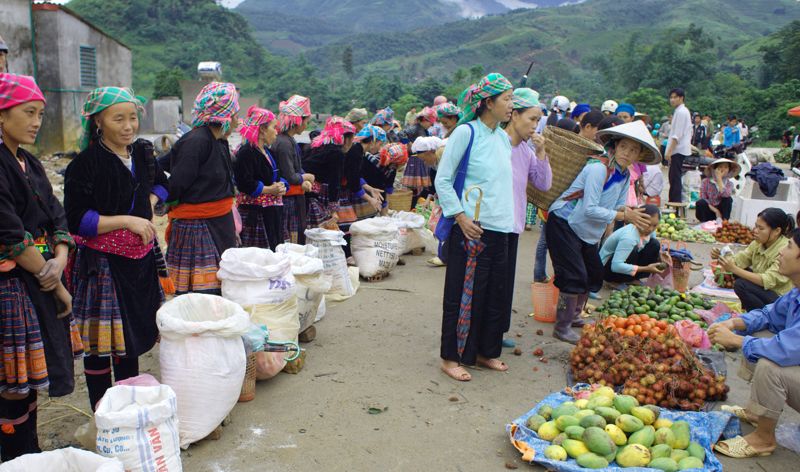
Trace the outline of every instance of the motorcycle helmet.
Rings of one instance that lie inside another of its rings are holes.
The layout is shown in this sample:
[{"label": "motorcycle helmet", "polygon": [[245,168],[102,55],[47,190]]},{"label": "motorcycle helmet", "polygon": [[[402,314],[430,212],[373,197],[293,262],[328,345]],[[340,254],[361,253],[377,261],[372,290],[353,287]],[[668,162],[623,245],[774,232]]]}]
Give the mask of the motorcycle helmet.
[{"label": "motorcycle helmet", "polygon": [[618,106],[617,102],[613,100],[607,100],[602,104],[601,109],[601,111],[604,112],[611,113],[611,114],[615,113]]},{"label": "motorcycle helmet", "polygon": [[568,111],[570,107],[570,103],[567,97],[561,96],[557,96],[552,99],[550,108],[554,111],[563,113]]}]

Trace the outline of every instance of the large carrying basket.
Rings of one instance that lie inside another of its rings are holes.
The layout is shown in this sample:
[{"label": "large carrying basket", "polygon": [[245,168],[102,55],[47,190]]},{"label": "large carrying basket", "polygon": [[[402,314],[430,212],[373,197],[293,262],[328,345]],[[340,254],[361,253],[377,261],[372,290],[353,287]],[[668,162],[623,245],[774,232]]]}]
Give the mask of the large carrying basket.
[{"label": "large carrying basket", "polygon": [[588,157],[601,154],[605,151],[601,145],[584,138],[573,132],[553,126],[547,126],[543,133],[546,143],[546,151],[549,158],[553,176],[551,189],[546,192],[539,191],[529,184],[527,188],[527,198],[530,203],[543,210],[548,210],[550,206],[573,182],[585,165]]}]

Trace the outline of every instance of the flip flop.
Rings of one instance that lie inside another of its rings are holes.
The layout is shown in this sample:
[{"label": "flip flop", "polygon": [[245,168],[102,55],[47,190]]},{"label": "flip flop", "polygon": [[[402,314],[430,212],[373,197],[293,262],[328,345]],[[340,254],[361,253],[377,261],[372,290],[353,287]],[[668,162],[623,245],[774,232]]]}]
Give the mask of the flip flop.
[{"label": "flip flop", "polygon": [[508,366],[503,362],[498,359],[479,360],[480,359],[476,361],[476,365],[500,372],[504,372],[508,371]]},{"label": "flip flop", "polygon": [[465,382],[471,380],[471,374],[465,370],[462,366],[459,366],[448,368],[441,366],[441,370],[447,375],[453,379],[458,381]]},{"label": "flip flop", "polygon": [[726,456],[734,458],[744,458],[763,457],[771,455],[774,450],[760,452],[753,449],[742,436],[736,436],[735,438],[721,441],[714,445],[714,450]]},{"label": "flip flop", "polygon": [[437,267],[442,267],[446,265],[439,257],[434,257],[426,261],[430,266]]},{"label": "flip flop", "polygon": [[757,421],[750,420],[746,412],[745,408],[737,405],[722,405],[720,408],[721,411],[728,412],[733,414],[741,420],[746,422],[755,427],[759,426],[758,425]]}]

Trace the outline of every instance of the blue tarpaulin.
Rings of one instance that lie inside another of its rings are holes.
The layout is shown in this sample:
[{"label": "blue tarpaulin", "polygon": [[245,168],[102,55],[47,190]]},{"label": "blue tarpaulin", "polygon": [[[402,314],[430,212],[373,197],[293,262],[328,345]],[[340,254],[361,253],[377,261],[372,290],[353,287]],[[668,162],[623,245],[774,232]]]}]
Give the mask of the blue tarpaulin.
[{"label": "blue tarpaulin", "polygon": [[[684,420],[690,424],[691,434],[691,440],[700,444],[707,451],[703,471],[714,472],[722,472],[723,467],[712,451],[712,446],[721,437],[726,439],[741,434],[739,419],[730,413],[720,412],[688,412],[662,409],[660,417],[675,421]],[[550,469],[562,472],[576,472],[590,470],[579,466],[575,460],[569,457],[567,461],[559,461],[551,460],[545,457],[543,450],[552,443],[539,438],[535,431],[530,430],[527,426],[528,419],[538,411],[541,406],[549,405],[554,408],[564,402],[575,400],[570,396],[564,393],[558,392],[549,395],[532,409],[505,427],[513,444],[521,453],[526,446],[536,451],[533,461]],[[624,468],[617,466],[614,461],[609,467],[600,470],[626,472],[659,472],[659,470],[645,467]]]}]

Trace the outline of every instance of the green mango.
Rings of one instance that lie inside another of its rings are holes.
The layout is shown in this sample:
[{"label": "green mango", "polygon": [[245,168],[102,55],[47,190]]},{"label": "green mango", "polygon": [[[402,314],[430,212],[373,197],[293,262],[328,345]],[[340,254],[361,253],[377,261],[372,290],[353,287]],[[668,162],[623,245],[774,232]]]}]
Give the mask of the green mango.
[{"label": "green mango", "polygon": [[633,433],[640,430],[644,427],[644,423],[638,418],[634,416],[626,414],[622,414],[615,422],[616,425],[626,433]]},{"label": "green mango", "polygon": [[605,419],[601,416],[595,414],[585,417],[581,419],[579,425],[584,428],[593,427],[604,428],[607,424]]},{"label": "green mango", "polygon": [[581,422],[573,416],[569,415],[563,415],[556,418],[555,422],[557,427],[561,432],[565,431],[567,427],[572,426],[576,426]]},{"label": "green mango", "polygon": [[561,416],[572,416],[576,414],[579,410],[572,402],[568,402],[561,405],[556,408],[552,411],[552,418],[553,420],[557,419]]},{"label": "green mango", "polygon": [[590,427],[585,429],[581,439],[586,446],[590,451],[602,456],[608,455],[617,451],[617,446],[607,432],[598,427]]},{"label": "green mango", "polygon": [[635,397],[628,395],[616,395],[613,401],[614,408],[622,414],[629,414],[632,408],[639,406],[639,404]]},{"label": "green mango", "polygon": [[655,439],[655,444],[665,444],[673,447],[676,442],[674,433],[671,428],[663,427],[656,430]]},{"label": "green mango", "polygon": [[571,439],[580,440],[585,430],[582,426],[573,425],[575,426],[568,426],[564,432],[570,440]]},{"label": "green mango", "polygon": [[652,459],[660,458],[669,458],[672,452],[672,448],[667,444],[656,444],[650,448],[651,454]]},{"label": "green mango", "polygon": [[690,440],[690,426],[688,422],[684,421],[675,421],[671,427],[672,430],[675,436],[675,442],[673,446],[674,449],[685,449],[689,446]]},{"label": "green mango", "polygon": [[535,414],[528,418],[527,427],[533,431],[538,431],[542,424],[546,423],[546,419],[542,416],[537,414]]},{"label": "green mango", "polygon": [[673,449],[672,454],[671,452],[670,458],[674,460],[678,463],[685,458],[690,457],[688,451],[681,449]]},{"label": "green mango", "polygon": [[703,461],[705,460],[706,452],[702,446],[696,442],[690,442],[689,447],[688,445],[687,450],[690,456],[697,458]]},{"label": "green mango", "polygon": [[598,407],[595,413],[604,418],[607,424],[611,424],[622,414],[614,408],[606,407]]},{"label": "green mango", "polygon": [[621,449],[617,454],[616,460],[619,465],[623,467],[643,467],[650,463],[651,457],[649,449],[639,444],[629,444]]},{"label": "green mango", "polygon": [[582,441],[578,440],[567,439],[562,442],[561,446],[566,450],[568,455],[574,459],[578,457],[583,454],[590,452],[586,445]]},{"label": "green mango", "polygon": [[576,459],[577,463],[582,467],[590,469],[603,469],[608,467],[609,463],[606,459],[596,454],[590,452],[580,456]]},{"label": "green mango", "polygon": [[551,418],[553,410],[552,406],[548,405],[542,405],[544,406],[540,407],[537,413],[546,420],[548,420]]},{"label": "green mango", "polygon": [[567,453],[564,448],[558,445],[550,445],[545,449],[544,453],[547,458],[552,460],[561,461],[565,461],[567,458]]},{"label": "green mango", "polygon": [[695,457],[689,457],[685,458],[678,462],[678,470],[697,469],[703,469],[704,465],[703,461]]},{"label": "green mango", "polygon": [[647,466],[647,467],[660,470],[666,472],[677,472],[679,469],[679,465],[675,461],[668,457],[654,458]]},{"label": "green mango", "polygon": [[655,438],[655,429],[650,425],[648,425],[630,435],[628,440],[628,444],[639,444],[644,446],[648,448],[652,446],[654,442]]}]

